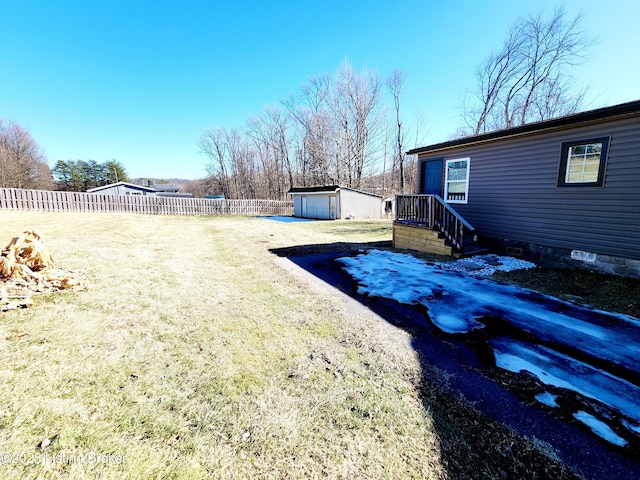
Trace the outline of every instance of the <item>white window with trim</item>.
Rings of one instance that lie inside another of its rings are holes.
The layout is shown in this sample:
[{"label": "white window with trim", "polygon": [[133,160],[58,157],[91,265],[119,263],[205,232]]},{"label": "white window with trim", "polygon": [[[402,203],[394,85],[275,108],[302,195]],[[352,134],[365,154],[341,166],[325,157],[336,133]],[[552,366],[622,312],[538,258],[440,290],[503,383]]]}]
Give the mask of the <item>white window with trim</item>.
[{"label": "white window with trim", "polygon": [[468,200],[469,174],[470,168],[470,157],[446,160],[445,177],[445,202],[452,203],[467,204]]}]

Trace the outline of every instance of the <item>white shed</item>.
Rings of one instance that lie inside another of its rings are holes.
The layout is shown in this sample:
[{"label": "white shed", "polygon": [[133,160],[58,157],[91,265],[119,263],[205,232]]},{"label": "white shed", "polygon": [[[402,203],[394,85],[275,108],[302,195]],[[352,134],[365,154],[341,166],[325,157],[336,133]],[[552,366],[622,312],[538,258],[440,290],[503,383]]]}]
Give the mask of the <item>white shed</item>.
[{"label": "white shed", "polygon": [[326,219],[378,219],[382,218],[384,206],[383,200],[381,196],[337,185],[301,187],[292,187],[288,193],[292,196],[294,205],[294,216],[303,218]]}]

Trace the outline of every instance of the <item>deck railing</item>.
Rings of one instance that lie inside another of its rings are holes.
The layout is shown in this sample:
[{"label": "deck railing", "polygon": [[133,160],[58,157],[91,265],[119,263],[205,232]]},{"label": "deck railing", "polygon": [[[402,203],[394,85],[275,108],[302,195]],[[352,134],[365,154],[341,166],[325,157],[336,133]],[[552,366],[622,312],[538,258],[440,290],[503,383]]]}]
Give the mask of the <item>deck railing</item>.
[{"label": "deck railing", "polygon": [[464,253],[465,241],[467,237],[475,235],[475,229],[454,210],[438,195],[427,195],[418,194],[414,195],[396,195],[396,221],[419,224],[441,232],[459,251]]}]

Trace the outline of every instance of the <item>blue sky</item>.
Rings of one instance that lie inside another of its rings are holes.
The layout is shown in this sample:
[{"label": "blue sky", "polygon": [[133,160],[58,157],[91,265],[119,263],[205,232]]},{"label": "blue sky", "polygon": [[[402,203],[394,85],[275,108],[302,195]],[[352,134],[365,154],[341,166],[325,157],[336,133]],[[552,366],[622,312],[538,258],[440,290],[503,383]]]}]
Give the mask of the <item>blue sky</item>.
[{"label": "blue sky", "polygon": [[[511,0],[463,1],[454,2],[403,0],[375,1],[343,0],[216,1],[192,0],[171,1],[124,0],[28,1],[0,0],[0,117],[17,121],[30,132],[53,166],[57,159],[117,160],[124,164],[131,177],[196,178],[204,176],[206,159],[198,151],[197,142],[204,129],[218,126],[243,127],[247,119],[295,93],[309,76],[334,72],[345,59],[357,69],[375,69],[383,78],[396,68],[408,73],[402,106],[409,121],[417,110],[425,115],[428,130],[424,145],[449,139],[460,123],[461,103],[466,91],[474,87],[474,70],[502,41],[515,18],[539,11],[550,14],[560,3],[552,1],[523,2]],[[582,11],[584,29],[599,40],[590,48],[589,61],[574,72],[590,89],[589,106],[594,108],[639,99],[640,3],[620,0],[568,0],[563,3],[570,16]]]}]

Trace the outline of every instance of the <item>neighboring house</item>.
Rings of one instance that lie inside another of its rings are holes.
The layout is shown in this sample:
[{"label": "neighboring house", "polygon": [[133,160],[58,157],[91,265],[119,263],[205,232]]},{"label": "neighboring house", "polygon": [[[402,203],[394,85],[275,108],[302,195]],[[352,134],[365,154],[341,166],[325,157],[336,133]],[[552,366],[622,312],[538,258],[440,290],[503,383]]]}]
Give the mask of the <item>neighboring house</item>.
[{"label": "neighboring house", "polygon": [[[484,245],[501,252],[525,257],[546,265],[565,266],[584,266],[608,272],[640,277],[640,100],[504,130],[459,139],[412,150],[406,153],[418,156],[418,195],[398,196],[394,238],[396,246],[409,248],[409,238],[415,243],[421,231],[436,230],[440,237],[447,237],[451,253],[464,253],[476,235]],[[426,243],[422,242],[419,249],[427,251]]]},{"label": "neighboring house", "polygon": [[179,186],[171,183],[158,183],[152,179],[143,179],[142,184],[149,187],[155,189],[157,197],[187,198],[191,198],[194,196],[190,193],[183,193],[179,192]]},{"label": "neighboring house", "polygon": [[157,191],[155,192],[172,193],[177,193],[179,192],[179,188],[177,185],[168,183],[155,183],[148,186],[155,189]]},{"label": "neighboring house", "polygon": [[192,198],[192,193],[179,193],[179,187],[173,184],[160,184],[150,183],[149,186],[133,184],[125,182],[119,182],[112,184],[106,185],[87,190],[88,193],[96,193],[110,195],[139,195],[160,197],[187,198]]},{"label": "neighboring house", "polygon": [[326,219],[363,219],[382,218],[384,204],[381,196],[376,195],[337,185],[302,187],[292,187],[288,193],[292,196],[294,204],[294,216],[303,218]]},{"label": "neighboring house", "polygon": [[93,188],[86,191],[89,193],[95,193],[109,195],[134,195],[155,196],[157,191],[153,188],[124,182],[119,182],[115,183]]}]

